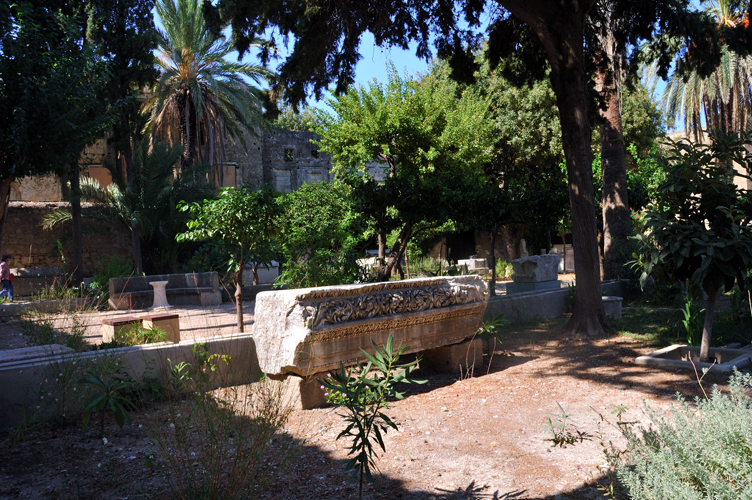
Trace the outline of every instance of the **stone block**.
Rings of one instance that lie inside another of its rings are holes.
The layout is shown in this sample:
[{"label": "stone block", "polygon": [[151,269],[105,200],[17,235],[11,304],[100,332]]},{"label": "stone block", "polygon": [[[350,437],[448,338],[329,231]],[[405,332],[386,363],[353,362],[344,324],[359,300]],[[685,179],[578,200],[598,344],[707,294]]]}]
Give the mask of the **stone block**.
[{"label": "stone block", "polygon": [[606,315],[612,319],[622,319],[622,297],[614,296],[603,296],[602,299],[604,308]]},{"label": "stone block", "polygon": [[511,282],[506,284],[506,291],[507,295],[522,293],[534,292],[552,290],[556,290],[561,288],[561,280],[552,280],[554,281],[538,282]]},{"label": "stone block", "polygon": [[397,345],[409,346],[407,352],[417,352],[463,341],[475,334],[480,324],[487,300],[487,287],[483,279],[474,275],[417,279],[370,284],[362,284],[262,292],[256,297],[254,332],[262,372],[273,375],[292,374],[304,376],[337,368],[339,364],[352,365],[363,359],[360,349],[372,350],[372,341],[383,346],[391,333]]},{"label": "stone block", "polygon": [[214,291],[212,292],[203,292],[199,294],[200,301],[200,305],[205,307],[210,306],[216,306],[222,304],[222,296],[220,291]]},{"label": "stone block", "polygon": [[118,335],[126,333],[133,328],[141,327],[141,319],[129,316],[116,318],[103,320],[102,325],[102,342],[107,343],[113,341]]},{"label": "stone block", "polygon": [[463,373],[472,372],[474,367],[481,367],[483,363],[483,344],[481,339],[477,338],[456,344],[439,347],[425,351],[420,354],[420,368],[436,372]]},{"label": "stone block", "polygon": [[157,314],[142,316],[143,327],[147,329],[158,329],[166,332],[166,336],[165,340],[175,343],[180,342],[180,337],[179,314],[167,314]]},{"label": "stone block", "polygon": [[554,254],[549,254],[545,255],[535,255],[518,259],[512,260],[513,271],[512,278],[514,282],[526,283],[552,281],[557,280],[560,257]]}]

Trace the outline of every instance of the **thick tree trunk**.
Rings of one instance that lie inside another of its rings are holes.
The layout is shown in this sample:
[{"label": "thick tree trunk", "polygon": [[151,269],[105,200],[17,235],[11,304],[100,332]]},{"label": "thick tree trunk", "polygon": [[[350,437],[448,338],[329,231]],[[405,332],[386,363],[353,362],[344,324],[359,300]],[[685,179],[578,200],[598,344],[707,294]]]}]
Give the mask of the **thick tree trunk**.
[{"label": "thick tree trunk", "polygon": [[550,0],[498,0],[517,17],[528,24],[536,33],[544,46],[552,69],[550,79],[557,98],[562,132],[562,142],[566,160],[572,219],[573,244],[576,249],[575,260],[577,291],[573,314],[566,327],[574,333],[585,333],[591,335],[605,334],[611,329],[602,304],[599,270],[599,253],[597,237],[591,158],[591,130],[588,119],[583,47],[584,31],[587,14],[595,0],[564,0],[555,2]]},{"label": "thick tree trunk", "polygon": [[3,239],[5,222],[7,218],[11,185],[14,179],[13,177],[8,177],[0,181],[0,249],[3,249]]},{"label": "thick tree trunk", "polygon": [[524,235],[525,227],[524,225],[504,225],[499,229],[501,242],[501,247],[500,251],[504,259],[508,262],[521,257],[521,242]]},{"label": "thick tree trunk", "polygon": [[[603,121],[600,127],[601,159],[603,182],[602,197],[603,213],[603,279],[616,279],[621,275],[623,267],[630,255],[630,220],[627,189],[627,179],[621,115],[620,91],[618,77],[610,69],[611,65],[596,72],[596,88],[603,100],[606,108],[598,110]],[[609,60],[616,56],[610,50],[603,56]]]},{"label": "thick tree trunk", "polygon": [[389,281],[391,277],[391,269],[387,267],[386,250],[386,239],[387,237],[385,229],[381,228],[380,227],[378,235],[378,245],[377,268],[377,282]]},{"label": "thick tree trunk", "polygon": [[133,221],[132,226],[132,246],[134,267],[135,275],[143,275],[143,262],[141,250],[141,232],[140,223],[137,221]]},{"label": "thick tree trunk", "polygon": [[708,299],[706,304],[702,338],[700,349],[700,362],[708,362],[712,331],[716,298],[718,290],[712,286],[705,287],[705,291],[708,295]]},{"label": "thick tree trunk", "polygon": [[[381,261],[379,265],[377,281],[390,281],[394,268],[397,268],[401,278],[404,279],[404,272],[399,264],[409,240],[412,236],[412,222],[407,222],[403,227],[390,253],[389,257]],[[381,254],[382,248],[381,241],[382,233],[380,233],[379,251]],[[383,232],[384,247],[386,243],[386,233]]]},{"label": "thick tree trunk", "polygon": [[238,271],[236,275],[235,288],[236,313],[237,319],[237,327],[239,332],[244,332],[243,303],[242,284],[243,286],[243,272],[244,264],[241,259],[241,263],[239,266]]},{"label": "thick tree trunk", "polygon": [[81,201],[80,178],[79,166],[77,162],[71,165],[70,179],[71,191],[70,195],[72,230],[72,278],[74,285],[78,286],[83,282],[83,262],[82,239],[82,222]]}]

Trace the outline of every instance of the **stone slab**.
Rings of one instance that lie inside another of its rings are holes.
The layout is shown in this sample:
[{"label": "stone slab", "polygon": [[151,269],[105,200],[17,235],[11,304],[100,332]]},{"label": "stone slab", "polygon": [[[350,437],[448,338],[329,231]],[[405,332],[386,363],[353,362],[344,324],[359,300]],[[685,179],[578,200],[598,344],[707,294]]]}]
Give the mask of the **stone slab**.
[{"label": "stone slab", "polygon": [[420,368],[435,372],[444,372],[465,374],[468,373],[472,374],[474,369],[482,367],[483,361],[483,344],[481,339],[476,338],[456,344],[439,347],[425,351],[420,354]]},{"label": "stone slab", "polygon": [[735,368],[740,369],[748,367],[751,363],[752,351],[740,349],[709,348],[709,356],[716,359],[716,363],[704,362],[699,362],[699,354],[700,348],[683,345],[672,345],[646,355],[637,357],[634,364],[655,366],[672,369],[687,369],[692,370],[696,368],[699,372],[706,367],[710,371],[721,373],[730,373]]},{"label": "stone slab", "polygon": [[18,361],[35,359],[64,354],[73,352],[73,349],[66,346],[55,344],[47,345],[29,347],[17,349],[5,350],[0,351],[0,364],[11,361]]},{"label": "stone slab", "polygon": [[522,293],[546,291],[551,290],[556,290],[561,288],[561,280],[552,280],[554,281],[536,282],[510,282],[506,284],[506,289],[507,295]]},{"label": "stone slab", "polygon": [[418,279],[369,284],[362,284],[262,292],[256,297],[254,332],[262,372],[273,375],[292,374],[304,376],[337,368],[339,364],[352,365],[363,359],[360,349],[372,350],[372,342],[384,346],[390,334],[394,336],[395,345],[409,346],[407,352],[418,352],[462,341],[475,334],[480,324],[487,299],[487,287],[483,279],[475,275]]},{"label": "stone slab", "polygon": [[560,256],[553,254],[535,255],[513,260],[512,263],[513,271],[512,278],[514,282],[522,283],[554,281],[558,279],[558,268],[560,260]]}]

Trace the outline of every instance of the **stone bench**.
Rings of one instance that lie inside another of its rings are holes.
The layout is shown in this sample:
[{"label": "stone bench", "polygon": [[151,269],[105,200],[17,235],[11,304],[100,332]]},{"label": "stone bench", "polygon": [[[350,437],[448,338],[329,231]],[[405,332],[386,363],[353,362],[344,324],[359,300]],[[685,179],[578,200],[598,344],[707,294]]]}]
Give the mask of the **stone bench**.
[{"label": "stone bench", "polygon": [[166,293],[169,303],[176,306],[187,305],[213,306],[221,304],[221,297],[217,272],[197,273],[145,276],[137,276],[122,278],[112,278],[109,282],[109,304],[111,309],[120,310],[143,309],[151,307],[153,303],[154,292],[150,282],[161,281],[167,281]]},{"label": "stone bench", "polygon": [[[457,360],[464,359],[471,365],[482,361],[481,341],[463,344],[478,331],[487,303],[487,287],[483,279],[476,275],[417,279],[379,283],[260,292],[256,298],[254,332],[260,369],[271,378],[283,379],[290,375],[297,375],[302,408],[312,408],[323,404],[323,392],[314,381],[340,365],[353,365],[364,360],[360,348],[372,351],[372,341],[382,347],[391,333],[396,345],[409,346],[407,353],[424,352],[425,365],[430,363],[433,368],[459,370],[460,366],[453,366]],[[444,346],[456,346],[448,350]]]}]

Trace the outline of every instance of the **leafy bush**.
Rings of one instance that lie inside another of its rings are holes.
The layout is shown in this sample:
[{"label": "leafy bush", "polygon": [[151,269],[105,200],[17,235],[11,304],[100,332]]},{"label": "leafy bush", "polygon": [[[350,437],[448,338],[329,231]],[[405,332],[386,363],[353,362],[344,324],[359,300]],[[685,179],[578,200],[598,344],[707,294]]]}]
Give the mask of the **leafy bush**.
[{"label": "leafy bush", "polygon": [[497,259],[496,264],[496,273],[497,279],[507,279],[511,277],[512,273],[512,264],[506,261],[501,259]]},{"label": "leafy bush", "polygon": [[108,281],[112,278],[132,276],[133,272],[133,266],[122,257],[117,255],[104,262],[100,262],[99,270],[93,276],[93,280],[90,287],[100,292],[100,296],[106,299],[109,295],[109,288]]},{"label": "leafy bush", "polygon": [[29,346],[60,344],[79,352],[89,350],[90,346],[86,341],[85,336],[89,321],[85,310],[71,312],[67,315],[56,320],[54,316],[35,312],[31,312],[20,318],[18,322],[26,343]]},{"label": "leafy bush", "polygon": [[623,432],[629,443],[626,456],[617,466],[617,475],[633,500],[674,499],[690,500],[711,499],[735,499],[752,497],[752,461],[749,456],[752,445],[752,399],[749,394],[752,384],[752,375],[735,372],[731,377],[728,394],[724,394],[715,386],[709,399],[695,399],[696,410],[679,395],[679,406],[673,409],[670,417],[662,417],[658,411],[645,407],[652,423],[650,427],[635,429],[623,425]]}]

